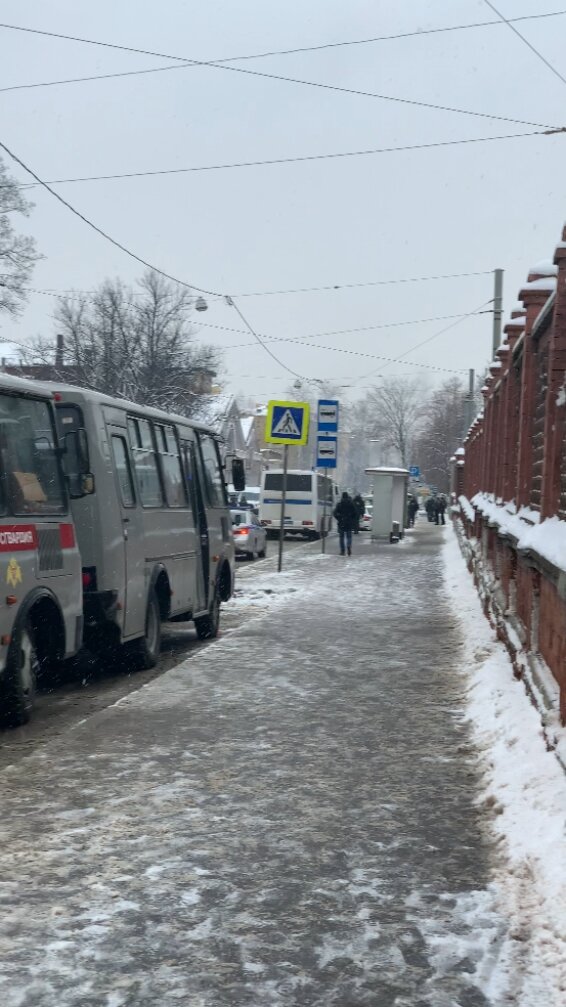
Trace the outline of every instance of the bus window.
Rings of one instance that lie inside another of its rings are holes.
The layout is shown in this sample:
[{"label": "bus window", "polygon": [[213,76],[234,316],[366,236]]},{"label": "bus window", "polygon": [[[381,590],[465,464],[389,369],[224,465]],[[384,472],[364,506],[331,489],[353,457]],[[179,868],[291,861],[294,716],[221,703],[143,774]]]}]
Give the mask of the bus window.
[{"label": "bus window", "polygon": [[127,446],[125,438],[118,435],[112,435],[112,448],[114,463],[119,485],[122,505],[126,508],[130,507],[135,507],[135,496]]},{"label": "bus window", "polygon": [[156,439],[161,464],[166,500],[169,507],[174,508],[185,507],[187,503],[183,480],[179,450],[175,430],[173,425],[155,424]]},{"label": "bus window", "polygon": [[65,511],[65,498],[55,445],[55,438],[50,407],[47,402],[2,394],[0,398],[0,452],[1,470],[4,493],[10,512],[19,515],[57,514]]},{"label": "bus window", "polygon": [[209,505],[215,507],[227,506],[227,502],[224,482],[221,465],[216,442],[211,436],[199,432],[198,437],[204,473],[205,490]]},{"label": "bus window", "polygon": [[[288,473],[286,483],[287,492],[301,492],[312,493],[312,473],[301,474],[295,473]],[[269,490],[277,492],[282,492],[283,484],[283,475],[279,472],[274,473],[266,473],[264,486],[265,490]]]},{"label": "bus window", "polygon": [[164,504],[151,426],[149,421],[136,418],[128,417],[128,429],[137,482],[142,506],[146,508],[160,507]]}]

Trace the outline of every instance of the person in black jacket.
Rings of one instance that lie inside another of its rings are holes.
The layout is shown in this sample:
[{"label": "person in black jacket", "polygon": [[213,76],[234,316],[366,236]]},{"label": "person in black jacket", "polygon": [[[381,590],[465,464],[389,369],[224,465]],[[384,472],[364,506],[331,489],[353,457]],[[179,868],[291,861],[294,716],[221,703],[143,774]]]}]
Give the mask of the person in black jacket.
[{"label": "person in black jacket", "polygon": [[357,511],[352,500],[347,492],[344,491],[341,499],[335,508],[333,514],[337,522],[339,535],[340,549],[340,553],[343,557],[346,548],[349,556],[351,555],[352,537],[352,532],[358,520]]},{"label": "person in black jacket", "polygon": [[409,527],[414,527],[415,523],[415,519],[419,509],[419,504],[417,498],[413,495],[409,496],[407,511],[408,509],[408,521]]},{"label": "person in black jacket", "polygon": [[358,493],[353,497],[352,502],[356,510],[357,516],[357,520],[353,528],[354,534],[359,534],[359,526],[361,519],[365,513],[365,503],[360,493]]}]

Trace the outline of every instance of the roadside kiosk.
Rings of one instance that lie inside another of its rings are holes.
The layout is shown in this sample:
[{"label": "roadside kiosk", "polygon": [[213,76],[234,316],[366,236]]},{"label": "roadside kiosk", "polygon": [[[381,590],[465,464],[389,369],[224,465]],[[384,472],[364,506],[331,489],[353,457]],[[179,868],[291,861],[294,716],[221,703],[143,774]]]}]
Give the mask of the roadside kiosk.
[{"label": "roadside kiosk", "polygon": [[371,539],[394,542],[403,537],[406,522],[408,483],[410,474],[408,469],[391,467],[374,467],[365,469],[366,474],[370,476],[372,484],[373,506]]}]

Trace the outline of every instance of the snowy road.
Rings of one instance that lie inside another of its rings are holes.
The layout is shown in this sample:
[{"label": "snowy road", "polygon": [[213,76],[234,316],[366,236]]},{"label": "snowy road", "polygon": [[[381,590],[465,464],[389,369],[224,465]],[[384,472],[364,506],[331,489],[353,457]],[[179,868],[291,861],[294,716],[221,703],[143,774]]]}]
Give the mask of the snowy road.
[{"label": "snowy road", "polygon": [[[171,624],[164,628],[161,658],[157,668],[133,674],[120,668],[108,668],[85,653],[66,668],[60,681],[43,688],[38,694],[31,722],[21,729],[0,731],[0,771],[56,737],[62,736],[85,718],[105,709],[120,699],[156,678],[185,659],[192,657],[209,644],[198,641],[193,624]],[[264,568],[271,570],[278,543],[270,541],[267,545],[268,562],[257,560],[253,562],[237,559],[236,583],[238,592]],[[222,607],[220,635],[241,625],[249,617],[250,611],[238,604]],[[320,544],[307,545],[303,540],[288,538],[285,543],[286,556],[292,557],[296,549],[320,550]]]},{"label": "snowy road", "polygon": [[361,538],[351,560],[306,549],[280,577],[265,570],[234,607],[254,605],[258,615],[177,667],[23,760],[3,774],[1,845],[0,1001],[4,1007],[174,1007],[483,1007],[515,1003],[528,1007],[554,1007],[551,997],[535,1002],[491,998],[490,990],[503,989],[500,973],[509,938],[492,883],[502,858],[492,839],[492,810],[476,800],[483,787],[463,708],[465,685],[459,629],[444,583],[440,540],[451,531],[422,527],[402,546],[376,548]]}]

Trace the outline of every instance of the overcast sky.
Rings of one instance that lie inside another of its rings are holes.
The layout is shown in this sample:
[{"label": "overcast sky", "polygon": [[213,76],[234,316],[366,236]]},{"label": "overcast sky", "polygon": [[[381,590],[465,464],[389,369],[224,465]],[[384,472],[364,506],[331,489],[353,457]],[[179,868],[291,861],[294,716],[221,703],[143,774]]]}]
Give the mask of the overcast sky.
[{"label": "overcast sky", "polygon": [[[566,134],[308,162],[55,186],[74,206],[134,252],[182,280],[210,290],[231,294],[505,269],[505,309],[511,308],[530,265],[552,255],[565,217]],[[137,76],[0,92],[1,139],[44,179],[211,165],[524,133],[536,127],[428,109],[208,67],[193,67]],[[152,0],[98,0],[95,4],[70,0],[6,0],[0,4],[1,21],[204,61],[497,19],[483,0],[308,0],[288,0],[284,5],[257,0],[171,0],[159,5]],[[504,24],[236,62],[234,66],[549,125],[565,123],[566,88]],[[237,300],[254,328],[265,335],[302,339],[312,334],[467,313],[492,298],[492,275]],[[91,289],[109,275],[133,282],[143,268],[94,233],[43,190],[32,189],[35,210],[26,226],[46,258],[37,267],[32,284],[39,289]],[[382,370],[381,361],[316,346],[395,358],[449,324],[448,320],[307,339],[308,346],[281,341],[268,344],[285,365],[308,378],[332,379],[351,397],[361,394]],[[171,65],[170,60],[2,29],[1,87]],[[196,316],[200,337],[224,350],[226,388],[259,401],[284,395],[293,377],[246,335],[211,326],[243,328],[235,310],[220,300],[210,299],[208,313]],[[482,367],[490,357],[491,318],[485,315],[462,323],[382,372],[426,376],[428,381]],[[518,23],[519,30],[566,76],[566,16]],[[24,342],[36,334],[53,332],[53,298],[36,294],[18,324],[3,321],[0,337]],[[507,18],[562,9],[558,0],[499,0],[495,3]],[[6,162],[17,179],[26,181],[25,172]]]}]

